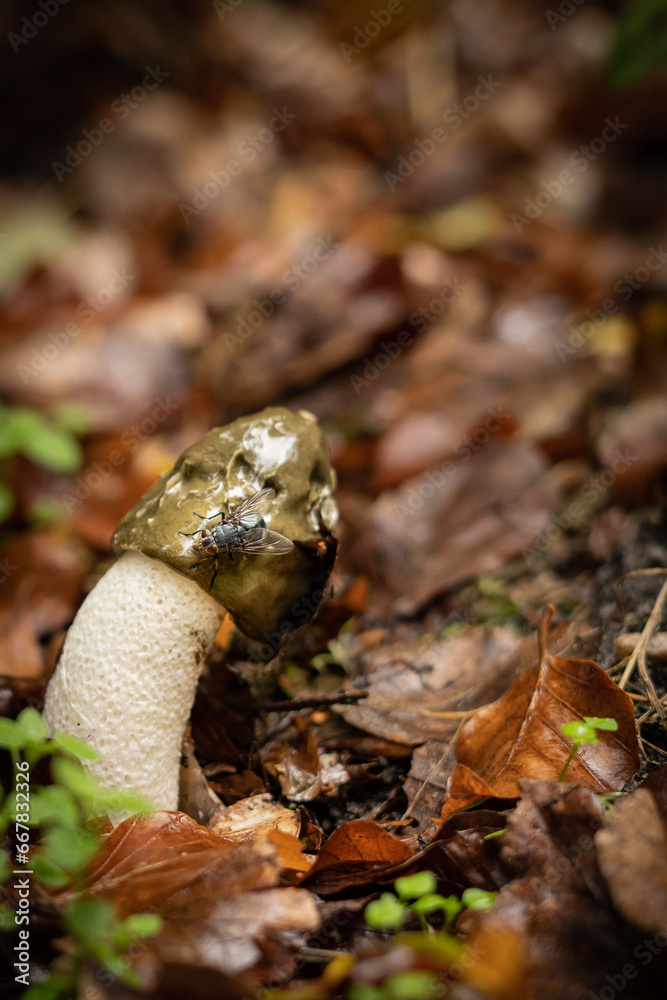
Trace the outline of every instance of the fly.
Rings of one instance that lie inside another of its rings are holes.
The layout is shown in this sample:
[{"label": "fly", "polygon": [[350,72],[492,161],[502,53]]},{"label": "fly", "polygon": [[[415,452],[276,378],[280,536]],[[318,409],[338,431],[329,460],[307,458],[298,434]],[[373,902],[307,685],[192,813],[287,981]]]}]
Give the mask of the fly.
[{"label": "fly", "polygon": [[[276,495],[275,490],[266,487],[244,501],[228,516],[223,510],[207,517],[194,512],[197,517],[209,521],[222,518],[217,524],[199,529],[192,533],[178,532],[189,537],[202,536],[193,545],[194,552],[203,552],[205,556],[216,560],[227,553],[233,562],[233,552],[249,554],[280,555],[288,553],[293,547],[293,542],[279,533],[266,528],[264,517]],[[217,568],[210,584],[211,588],[217,574]]]}]

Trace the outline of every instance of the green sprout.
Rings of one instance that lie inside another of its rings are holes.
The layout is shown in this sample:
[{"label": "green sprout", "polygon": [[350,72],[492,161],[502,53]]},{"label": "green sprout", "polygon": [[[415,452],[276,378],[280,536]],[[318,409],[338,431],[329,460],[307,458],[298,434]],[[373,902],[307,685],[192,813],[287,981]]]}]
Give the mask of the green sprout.
[{"label": "green sprout", "polygon": [[[456,895],[445,897],[437,893],[437,879],[432,871],[422,871],[396,880],[394,884],[394,893],[386,892],[366,906],[365,920],[373,928],[400,933],[396,943],[413,948],[417,958],[427,962],[431,969],[411,969],[388,977],[381,984],[353,983],[348,990],[348,1000],[434,1000],[445,995],[446,986],[432,969],[440,967],[447,968],[451,962],[460,958],[462,943],[450,934],[449,929],[463,909],[489,910],[497,894],[474,888],[465,889],[460,900]],[[412,912],[418,916],[422,930],[417,932],[403,932],[403,926]],[[443,926],[437,933],[426,918],[435,912],[443,914]]]},{"label": "green sprout", "polygon": [[[57,473],[68,474],[77,470],[82,463],[83,453],[77,437],[87,431],[88,423],[81,407],[60,407],[52,420],[30,407],[11,407],[0,404],[0,459],[3,469],[0,485],[0,522],[7,520],[15,505],[15,498],[12,488],[6,480],[10,476],[14,459],[20,455],[45,468]],[[55,517],[53,502],[37,501],[34,507],[34,517],[39,522],[52,521]]]},{"label": "green sprout", "polygon": [[[16,778],[14,790],[3,797],[0,789],[0,841],[13,824],[15,832],[15,864],[11,864],[7,851],[0,850],[0,882],[6,881],[12,869],[29,865],[30,878],[46,890],[65,889],[80,894],[64,906],[62,912],[63,931],[71,936],[72,944],[65,957],[56,960],[55,967],[47,978],[30,986],[23,994],[23,1000],[51,1000],[76,994],[79,976],[86,963],[91,959],[129,986],[140,986],[140,978],[126,956],[129,945],[135,940],[152,936],[160,930],[162,920],[154,914],[137,914],[118,921],[111,902],[86,896],[86,868],[100,847],[100,837],[95,828],[95,819],[112,811],[147,812],[153,807],[145,798],[136,794],[107,789],[82,768],[81,761],[98,758],[97,752],[87,744],[65,733],[57,733],[50,739],[41,714],[29,706],[14,720],[0,717],[0,749],[10,753]],[[47,755],[51,758],[52,785],[38,785],[34,780],[34,767]],[[16,932],[19,927],[13,907],[2,905],[0,909],[0,931]]]},{"label": "green sprout", "polygon": [[436,892],[437,884],[436,876],[431,871],[422,871],[396,880],[394,884],[395,894],[387,892],[382,894],[380,898],[368,904],[365,910],[365,919],[370,926],[383,930],[400,931],[411,912],[417,915],[423,931],[433,935],[433,929],[428,923],[427,916],[436,913],[443,913],[443,931],[449,930],[461,911],[466,908],[479,910],[490,909],[497,894],[474,888],[465,889],[460,900],[455,894],[445,897]]},{"label": "green sprout", "polygon": [[617,721],[611,718],[583,717],[583,720],[574,720],[561,726],[561,731],[564,735],[573,740],[573,745],[557,780],[563,781],[569,766],[582,744],[598,744],[597,731],[615,731],[619,728]]}]

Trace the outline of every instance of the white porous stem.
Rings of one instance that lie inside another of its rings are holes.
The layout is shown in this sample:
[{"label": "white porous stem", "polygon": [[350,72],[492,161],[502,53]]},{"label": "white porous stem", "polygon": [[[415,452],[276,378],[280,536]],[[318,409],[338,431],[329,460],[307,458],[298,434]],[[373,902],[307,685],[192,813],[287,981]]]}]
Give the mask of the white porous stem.
[{"label": "white porous stem", "polygon": [[46,694],[44,717],[51,732],[63,731],[90,743],[102,756],[88,766],[104,785],[117,789],[140,790],[162,809],[177,809],[181,742],[200,674],[225,610],[191,581],[161,562],[134,551],[127,551],[103,577],[83,603],[67,635],[62,655]]}]

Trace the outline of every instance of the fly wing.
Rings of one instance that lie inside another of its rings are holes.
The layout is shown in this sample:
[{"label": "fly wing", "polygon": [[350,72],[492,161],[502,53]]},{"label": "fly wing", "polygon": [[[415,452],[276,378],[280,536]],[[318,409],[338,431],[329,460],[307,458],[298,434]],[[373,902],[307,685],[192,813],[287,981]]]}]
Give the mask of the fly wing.
[{"label": "fly wing", "polygon": [[293,547],[293,541],[274,531],[260,527],[248,532],[238,547],[240,551],[257,554],[279,555],[288,553]]},{"label": "fly wing", "polygon": [[240,524],[244,525],[247,518],[251,521],[250,527],[256,517],[260,517],[267,512],[276,494],[274,488],[265,488],[242,502],[228,517],[228,522]]}]

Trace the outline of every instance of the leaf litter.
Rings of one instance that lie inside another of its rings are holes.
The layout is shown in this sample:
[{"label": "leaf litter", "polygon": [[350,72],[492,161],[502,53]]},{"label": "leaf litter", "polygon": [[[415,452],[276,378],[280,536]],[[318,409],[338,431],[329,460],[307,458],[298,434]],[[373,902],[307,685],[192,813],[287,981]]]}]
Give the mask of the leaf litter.
[{"label": "leaf litter", "polygon": [[[661,577],[667,558],[665,517],[665,288],[660,269],[643,281],[649,247],[661,247],[665,195],[660,88],[650,81],[617,101],[602,86],[602,36],[615,30],[609,7],[591,0],[553,32],[542,12],[509,2],[470,13],[457,6],[404,11],[346,62],[342,52],[366,15],[345,5],[306,11],[266,4],[240,5],[224,15],[166,4],[163,24],[145,3],[112,29],[93,2],[107,61],[85,90],[62,81],[64,99],[8,116],[8,138],[39,137],[24,153],[28,176],[41,176],[74,138],[67,116],[75,105],[89,123],[159,57],[173,76],[100,143],[58,190],[27,193],[17,160],[3,179],[3,247],[0,387],[8,404],[54,417],[64,399],[86,412],[78,427],[83,462],[75,472],[58,470],[32,456],[0,454],[3,524],[0,559],[0,712],[9,717],[40,701],[64,633],[80,602],[113,557],[109,539],[120,517],[193,439],[239,414],[273,402],[314,411],[328,431],[340,484],[340,556],[319,616],[264,664],[256,649],[228,625],[206,667],[186,744],[181,812],[134,818],[104,836],[82,892],[112,900],[118,913],[160,912],[164,928],[136,964],[144,970],[143,996],[272,996],[332,1000],[433,974],[454,998],[663,996],[665,979],[666,703]],[[464,911],[454,926],[461,961],[370,928],[363,911],[401,876],[433,871],[439,893],[498,892],[490,911]],[[201,209],[192,196],[261,129],[272,106],[296,116]],[[418,168],[396,170],[482,78],[501,84]],[[64,11],[30,47],[37,65],[49,69],[48,32],[72,53],[89,53],[89,25]],[[571,745],[561,725],[590,717],[615,719],[619,726],[580,746],[559,782]],[[41,932],[35,961],[46,971],[64,894],[36,906]],[[579,175],[537,215],[524,207],[564,169]],[[107,990],[92,963],[81,972],[80,995],[135,996],[118,982]],[[606,116],[629,126],[600,156],[585,157]],[[7,94],[18,92],[33,66],[18,58],[2,65]],[[73,321],[79,332],[40,369],[39,359]],[[113,272],[124,276],[115,298],[102,295]],[[544,604],[558,606],[547,644]]]}]

